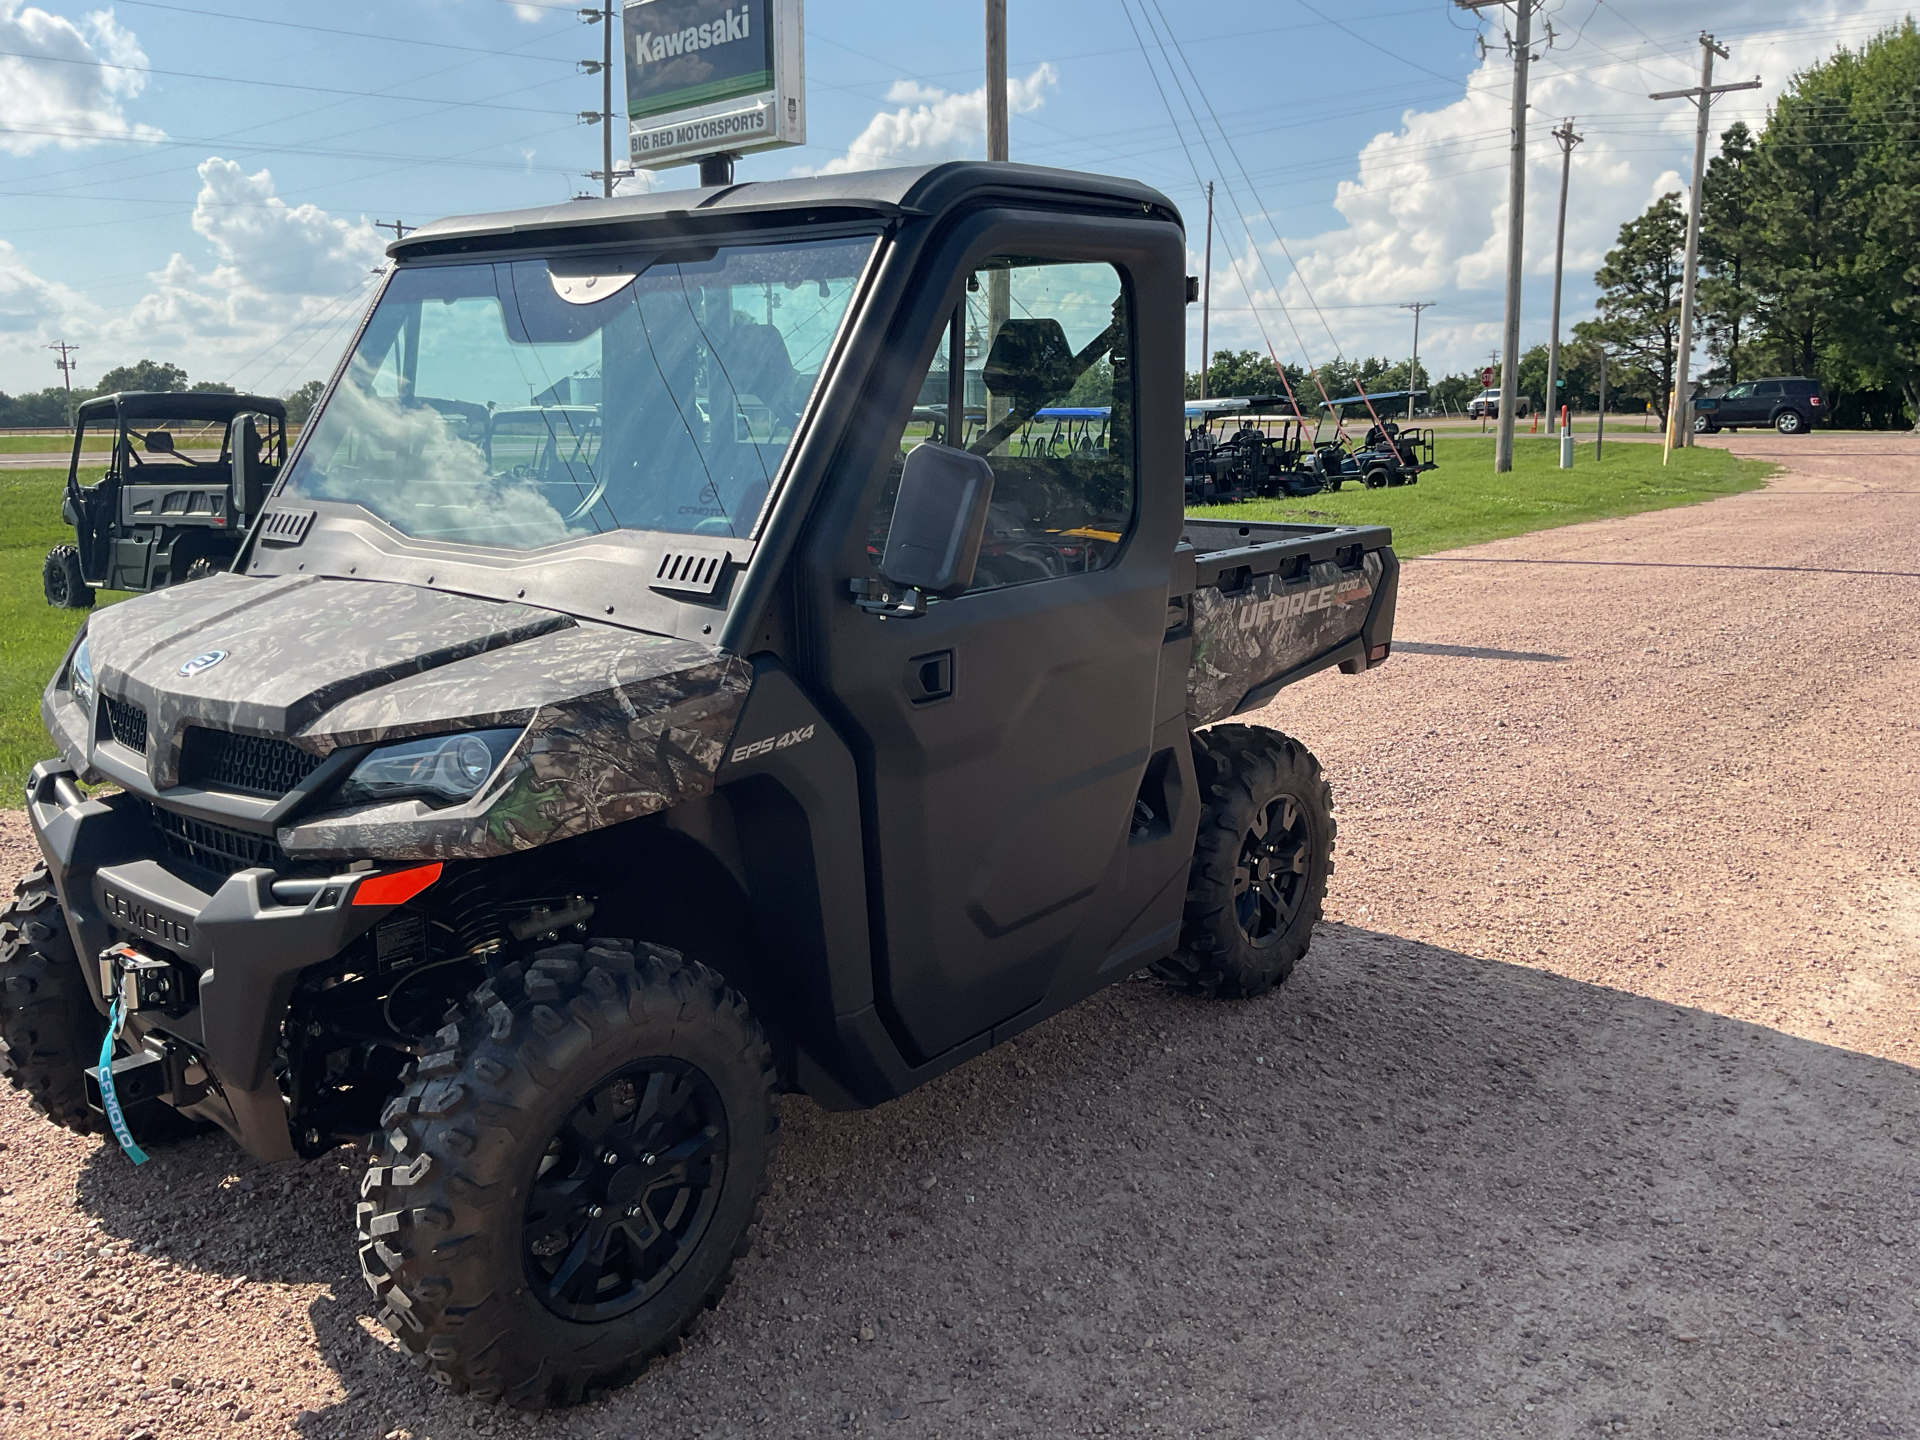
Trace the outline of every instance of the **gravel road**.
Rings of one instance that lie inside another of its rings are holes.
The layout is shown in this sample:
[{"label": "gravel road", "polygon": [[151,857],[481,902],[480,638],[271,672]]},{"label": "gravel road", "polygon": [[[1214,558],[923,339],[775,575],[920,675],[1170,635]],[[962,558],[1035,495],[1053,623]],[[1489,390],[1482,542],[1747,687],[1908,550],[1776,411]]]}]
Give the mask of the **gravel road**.
[{"label": "gravel road", "polygon": [[[609,1401],[528,1421],[438,1393],[381,1341],[353,1263],[349,1158],[262,1168],[211,1137],[163,1152],[138,1172],[110,1147],[45,1127],[10,1093],[0,1105],[0,1432],[9,1437],[342,1436],[1208,1436],[1235,1437],[1920,1435],[1919,1239],[1920,863],[1916,856],[1920,443],[1908,436],[1722,441],[1791,466],[1766,490],[1697,507],[1546,532],[1406,565],[1395,659],[1366,678],[1317,677],[1258,717],[1307,739],[1332,774],[1343,830],[1327,925],[1292,982],[1256,1003],[1208,1005],[1132,980],[879,1112],[836,1116],[791,1099],[765,1227],[729,1295],[679,1354]],[[7,816],[0,866],[26,863],[21,825]]]}]

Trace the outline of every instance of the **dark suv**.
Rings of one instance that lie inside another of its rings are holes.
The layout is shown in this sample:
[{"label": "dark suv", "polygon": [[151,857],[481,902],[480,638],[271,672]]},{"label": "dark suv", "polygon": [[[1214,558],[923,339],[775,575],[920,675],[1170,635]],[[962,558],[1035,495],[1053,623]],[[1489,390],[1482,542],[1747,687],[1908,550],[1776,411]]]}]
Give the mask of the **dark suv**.
[{"label": "dark suv", "polygon": [[1736,431],[1743,427],[1771,426],[1783,435],[1802,434],[1823,419],[1827,408],[1818,380],[1802,377],[1777,377],[1736,384],[1717,393],[1702,394],[1694,400],[1694,428],[1697,433],[1716,433],[1722,429]]}]

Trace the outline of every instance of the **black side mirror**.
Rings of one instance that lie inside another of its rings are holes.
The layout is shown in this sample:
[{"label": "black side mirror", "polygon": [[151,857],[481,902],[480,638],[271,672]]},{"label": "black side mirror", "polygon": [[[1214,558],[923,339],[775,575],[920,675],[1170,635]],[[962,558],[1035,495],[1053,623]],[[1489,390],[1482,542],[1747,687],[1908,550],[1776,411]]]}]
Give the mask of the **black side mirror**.
[{"label": "black side mirror", "polygon": [[993,467],[984,457],[944,445],[921,443],[904,460],[895,507],[880,570],[887,582],[932,596],[951,597],[964,593],[972,584],[994,487]]},{"label": "black side mirror", "polygon": [[174,439],[170,433],[164,430],[157,430],[145,434],[143,438],[144,449],[149,453],[162,454],[175,453]]},{"label": "black side mirror", "polygon": [[260,426],[261,418],[251,413],[243,413],[234,417],[231,425],[230,446],[233,481],[231,494],[238,512],[248,517],[256,515],[263,504],[269,472],[262,464]]}]

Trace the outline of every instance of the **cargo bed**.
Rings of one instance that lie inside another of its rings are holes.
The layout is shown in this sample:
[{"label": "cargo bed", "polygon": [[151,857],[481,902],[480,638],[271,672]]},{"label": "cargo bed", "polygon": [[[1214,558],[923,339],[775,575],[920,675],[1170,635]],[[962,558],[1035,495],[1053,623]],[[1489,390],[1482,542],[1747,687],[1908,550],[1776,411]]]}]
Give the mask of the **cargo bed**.
[{"label": "cargo bed", "polygon": [[1173,598],[1193,636],[1187,700],[1192,724],[1201,726],[1264,704],[1285,685],[1335,665],[1354,674],[1388,658],[1399,574],[1389,527],[1300,525],[1188,518],[1177,553],[1176,575],[1192,574],[1185,594]]}]

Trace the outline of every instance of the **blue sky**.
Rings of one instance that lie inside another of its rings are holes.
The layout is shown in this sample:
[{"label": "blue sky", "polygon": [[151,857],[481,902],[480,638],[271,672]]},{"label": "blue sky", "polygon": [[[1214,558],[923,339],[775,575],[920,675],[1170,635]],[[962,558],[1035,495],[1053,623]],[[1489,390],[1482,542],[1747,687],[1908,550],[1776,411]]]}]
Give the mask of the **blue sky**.
[{"label": "blue sky", "polygon": [[[332,368],[382,257],[376,222],[549,203],[589,187],[600,141],[577,113],[599,107],[599,85],[574,66],[601,48],[572,6],[472,0],[301,6],[278,0],[118,0],[112,6],[0,0],[0,390],[18,392],[58,381],[46,343],[77,342],[80,380],[144,355],[183,364],[193,376],[279,393]],[[1284,359],[1405,353],[1412,325],[1402,302],[1436,301],[1422,319],[1422,356],[1437,370],[1482,364],[1498,336],[1504,255],[1509,70],[1498,19],[1480,24],[1442,0],[1227,0],[1205,7],[1147,0],[1009,0],[1013,158],[1138,177],[1163,188],[1186,213],[1198,271],[1203,178],[1218,179],[1213,344],[1273,349]],[[1695,83],[1703,23],[1734,51],[1715,79],[1763,78],[1764,90],[1721,102],[1714,131],[1737,116],[1757,125],[1793,70],[1906,16],[1910,7],[1849,0],[1784,5],[1766,0],[1547,0],[1556,39],[1534,68],[1524,342],[1546,338],[1558,152],[1547,132],[1567,114],[1587,138],[1574,155],[1565,325],[1591,312],[1591,274],[1621,224],[1664,190],[1684,187],[1694,114],[1685,102],[1652,103],[1647,92]],[[739,179],[983,154],[980,9],[975,6],[808,0],[809,145],[744,159]],[[692,184],[685,168],[659,173],[658,186]],[[1188,361],[1198,363],[1197,309]]]}]

